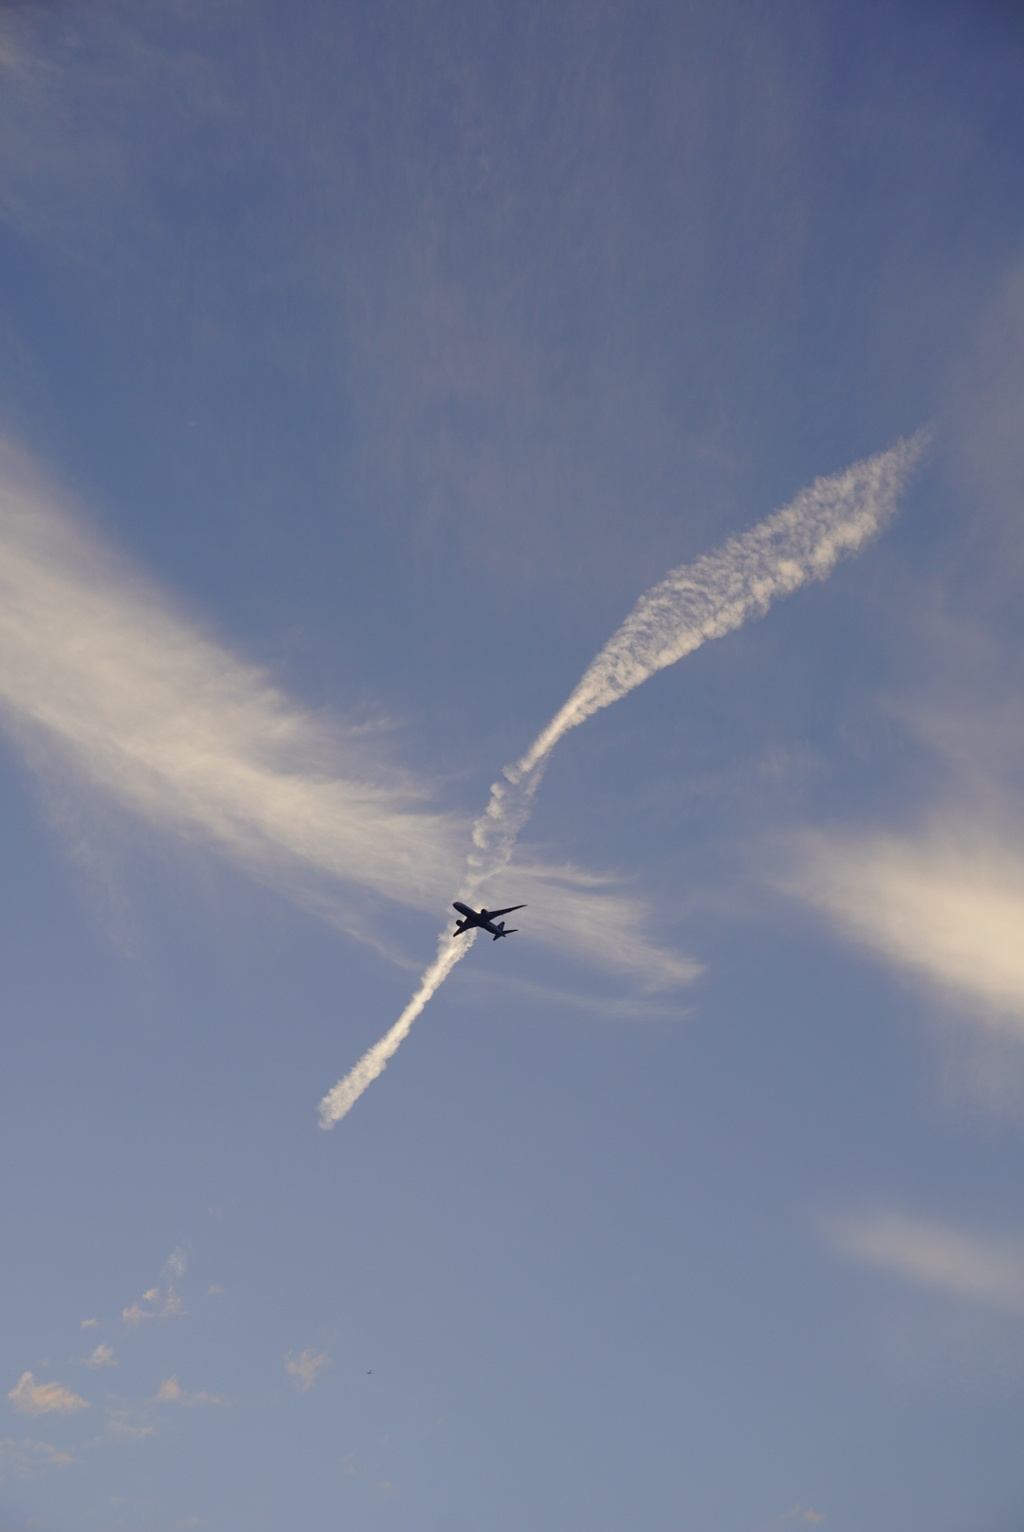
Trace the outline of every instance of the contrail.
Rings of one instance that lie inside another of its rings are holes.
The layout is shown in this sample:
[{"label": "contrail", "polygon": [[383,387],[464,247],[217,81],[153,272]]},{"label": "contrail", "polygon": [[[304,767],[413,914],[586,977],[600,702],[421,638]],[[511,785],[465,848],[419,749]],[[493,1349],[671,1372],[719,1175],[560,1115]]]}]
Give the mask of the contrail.
[{"label": "contrail", "polygon": [[[745,533],[729,539],[722,548],[674,571],[640,598],[630,615],[594,660],[564,705],[519,760],[505,768],[472,832],[473,845],[459,898],[470,898],[508,863],[553,748],[565,733],[706,642],[739,628],[748,618],[764,615],[774,600],[791,593],[810,580],[826,578],[841,557],[856,552],[894,516],[899,493],[931,437],[924,428],[888,450],[829,477],[818,478],[788,505]],[[437,957],[422,976],[419,987],[394,1026],[320,1102],[320,1124],[327,1130],[343,1117],[370,1083],[382,1072],[422,1010],[472,942],[454,942],[447,929],[439,936]]]}]

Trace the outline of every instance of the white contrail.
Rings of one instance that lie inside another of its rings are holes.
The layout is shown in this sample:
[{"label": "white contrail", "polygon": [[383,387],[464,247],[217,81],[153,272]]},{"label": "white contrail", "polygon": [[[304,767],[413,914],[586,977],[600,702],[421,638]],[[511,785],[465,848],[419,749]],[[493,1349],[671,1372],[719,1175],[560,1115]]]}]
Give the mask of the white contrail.
[{"label": "white contrail", "polygon": [[[473,830],[473,845],[460,898],[470,898],[508,862],[553,749],[566,732],[706,642],[734,630],[750,617],[763,615],[776,598],[790,594],[811,579],[825,579],[842,556],[858,551],[895,513],[898,494],[929,440],[930,432],[923,430],[880,454],[815,483],[748,532],[729,539],[721,549],[676,569],[644,595],[590,666],[564,705],[519,760],[505,768]],[[338,1122],[384,1068],[433,994],[469,947],[445,931],[439,936],[437,957],[424,973],[418,989],[394,1026],[320,1102],[320,1125],[328,1129]]]},{"label": "white contrail", "polygon": [[363,1056],[355,1067],[333,1087],[320,1103],[321,1126],[329,1128],[344,1117],[361,1094],[382,1073],[391,1057],[408,1034],[414,1022],[451,970],[472,944],[476,932],[471,932],[467,942],[456,944],[447,928],[438,939],[438,955],[422,976],[419,987],[391,1029]]}]

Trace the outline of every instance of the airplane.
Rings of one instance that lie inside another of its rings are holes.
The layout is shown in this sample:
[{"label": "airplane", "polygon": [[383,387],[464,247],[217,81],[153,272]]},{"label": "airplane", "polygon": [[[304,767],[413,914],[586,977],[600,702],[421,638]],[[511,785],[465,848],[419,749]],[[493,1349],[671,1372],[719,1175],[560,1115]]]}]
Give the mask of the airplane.
[{"label": "airplane", "polygon": [[504,921],[495,919],[522,908],[526,908],[525,904],[492,911],[484,908],[476,912],[463,903],[455,900],[453,907],[463,918],[458,920],[453,938],[475,928],[480,928],[488,932],[494,941],[512,934],[517,928],[506,930]]}]

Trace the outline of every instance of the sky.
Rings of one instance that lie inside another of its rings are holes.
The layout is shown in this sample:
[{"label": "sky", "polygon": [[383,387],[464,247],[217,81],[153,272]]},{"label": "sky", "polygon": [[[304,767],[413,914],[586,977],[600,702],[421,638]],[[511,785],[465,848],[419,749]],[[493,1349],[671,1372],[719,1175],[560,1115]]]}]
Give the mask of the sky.
[{"label": "sky", "polygon": [[[97,0],[0,2],[0,915],[3,1304],[0,1308],[1,1532],[522,1532],[1017,1532],[1024,1523],[1024,823],[1021,584],[1024,579],[1024,9],[998,0],[377,0]],[[452,899],[521,905],[510,941],[453,940]]]}]

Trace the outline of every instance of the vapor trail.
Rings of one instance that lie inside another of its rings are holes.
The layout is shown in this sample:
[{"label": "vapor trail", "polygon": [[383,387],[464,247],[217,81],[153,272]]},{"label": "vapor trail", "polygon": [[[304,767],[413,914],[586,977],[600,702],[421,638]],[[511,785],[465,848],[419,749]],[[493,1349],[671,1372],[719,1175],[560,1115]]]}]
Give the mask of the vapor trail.
[{"label": "vapor trail", "polygon": [[[829,477],[818,478],[789,504],[744,534],[729,539],[722,548],[674,571],[640,598],[630,615],[594,660],[564,705],[519,760],[505,768],[472,832],[473,845],[459,898],[470,898],[508,863],[553,748],[565,733],[706,642],[739,628],[748,618],[764,615],[774,600],[791,593],[810,580],[826,578],[841,557],[856,552],[895,515],[898,495],[931,435],[922,430],[885,451]],[[422,976],[418,989],[394,1026],[320,1102],[320,1124],[326,1129],[338,1122],[384,1068],[432,996],[471,944],[454,942],[446,929],[438,939],[438,955]]]}]

